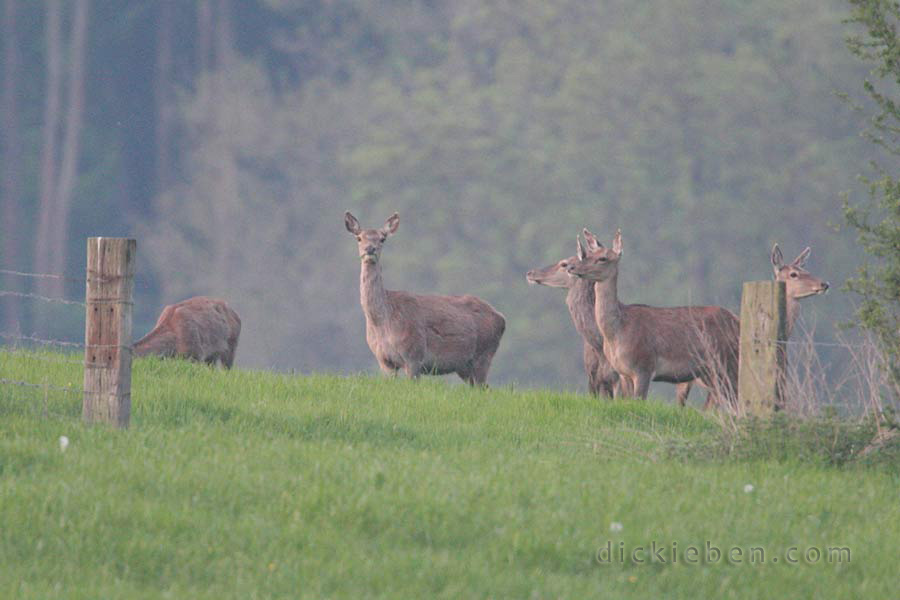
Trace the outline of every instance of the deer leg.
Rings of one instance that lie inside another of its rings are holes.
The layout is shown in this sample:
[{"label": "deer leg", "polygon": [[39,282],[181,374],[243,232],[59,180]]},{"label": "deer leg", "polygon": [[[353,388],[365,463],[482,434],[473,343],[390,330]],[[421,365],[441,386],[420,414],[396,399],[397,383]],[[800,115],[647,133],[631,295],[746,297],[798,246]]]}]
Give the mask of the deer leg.
[{"label": "deer leg", "polygon": [[486,381],[493,356],[497,348],[495,347],[487,352],[485,352],[475,359],[474,364],[474,383],[482,386],[487,387]]},{"label": "deer leg", "polygon": [[714,407],[718,404],[717,398],[714,393],[712,389],[710,389],[707,394],[707,397],[703,407],[704,410],[708,410]]},{"label": "deer leg", "polygon": [[192,350],[195,344],[190,343],[192,342],[181,335],[176,336],[175,349],[175,356],[182,357],[199,361],[201,357],[195,355]]},{"label": "deer leg", "polygon": [[618,398],[632,397],[634,395],[633,388],[633,381],[629,375],[624,375],[620,373],[619,375],[619,379],[615,397]]},{"label": "deer leg", "polygon": [[476,384],[473,371],[468,371],[465,370],[461,371],[456,372],[462,380],[467,384],[471,386],[475,386]]},{"label": "deer leg", "polygon": [[588,386],[590,394],[594,396],[599,396],[601,393],[601,382],[599,381],[598,374],[595,372],[588,371]]},{"label": "deer leg", "polygon": [[[603,397],[607,399],[612,399],[618,394],[618,390],[620,386],[620,378],[618,378],[614,381],[604,378],[602,371],[598,368],[593,374],[592,393],[597,396]],[[589,377],[589,383],[591,380]]]},{"label": "deer leg", "polygon": [[686,401],[689,395],[692,386],[692,382],[684,382],[686,383],[676,384],[676,397],[678,404],[682,407],[686,406]]},{"label": "deer leg", "polygon": [[610,383],[608,382],[604,384],[604,390],[606,395],[608,399],[619,397],[621,394],[622,378],[617,378],[616,382]]},{"label": "deer leg", "polygon": [[603,383],[600,379],[600,374],[598,371],[599,361],[597,354],[587,342],[583,343],[583,359],[585,371],[588,379],[588,387],[590,394],[596,396],[600,395]]},{"label": "deer leg", "polygon": [[227,370],[232,368],[235,356],[237,343],[237,339],[231,337],[228,341],[228,351],[221,356],[221,360],[222,364]]},{"label": "deer leg", "polygon": [[380,368],[384,374],[392,377],[396,376],[397,372],[397,368],[383,361],[378,360]]},{"label": "deer leg", "polygon": [[634,396],[636,398],[646,399],[649,389],[649,385],[652,377],[650,373],[644,372],[633,376]]},{"label": "deer leg", "polygon": [[461,379],[468,384],[472,386],[476,385],[475,384],[474,375],[474,368],[471,362],[464,367],[455,371]]},{"label": "deer leg", "polygon": [[421,366],[417,364],[408,362],[404,366],[404,370],[408,378],[413,379],[413,380],[417,379],[421,373]]}]

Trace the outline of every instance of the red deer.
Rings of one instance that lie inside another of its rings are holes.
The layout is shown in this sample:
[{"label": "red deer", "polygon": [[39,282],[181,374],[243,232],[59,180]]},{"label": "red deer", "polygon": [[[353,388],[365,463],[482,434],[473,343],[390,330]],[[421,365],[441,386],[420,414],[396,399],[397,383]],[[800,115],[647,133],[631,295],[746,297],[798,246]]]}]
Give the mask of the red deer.
[{"label": "red deer", "polygon": [[[621,391],[618,375],[603,355],[603,339],[597,326],[595,315],[595,303],[594,282],[573,276],[567,272],[567,266],[578,258],[573,256],[546,267],[529,271],[525,277],[531,283],[555,287],[567,288],[569,292],[566,300],[573,323],[584,341],[583,359],[588,377],[590,390],[594,395],[621,396]],[[676,384],[676,394],[678,403],[683,407],[691,388],[691,382]]]},{"label": "red deer", "polygon": [[361,262],[360,299],[366,322],[366,339],[383,372],[394,375],[401,368],[411,379],[423,374],[441,375],[455,372],[470,385],[485,384],[490,365],[505,330],[505,318],[486,302],[473,296],[422,295],[399,291],[386,290],[383,286],[380,259],[383,243],[398,230],[399,216],[394,213],[381,229],[362,229],[357,219],[350,212],[345,212],[345,228],[356,237]]},{"label": "red deer", "polygon": [[698,379],[711,390],[725,389],[737,390],[737,352],[739,333],[739,319],[728,310],[717,306],[657,307],[636,304],[626,305],[619,302],[617,294],[618,265],[623,251],[621,233],[617,232],[611,249],[604,248],[586,228],[583,232],[588,248],[578,239],[576,260],[567,267],[569,273],[595,283],[595,318],[603,339],[604,355],[623,380],[623,391],[645,399],[651,380],[685,383]]},{"label": "red deer", "polygon": [[618,375],[608,362],[603,354],[603,341],[594,317],[594,283],[572,276],[566,270],[569,263],[575,260],[574,256],[540,269],[534,269],[525,274],[528,283],[568,289],[566,303],[575,328],[583,339],[583,360],[588,379],[589,390],[593,395],[611,397],[618,394]]},{"label": "red deer", "polygon": [[230,369],[233,363],[241,327],[240,317],[223,301],[202,296],[198,296],[165,307],[153,329],[133,345],[133,355],[138,356],[155,355],[167,357],[182,357],[211,365],[215,364],[218,359],[225,368]]},{"label": "red deer", "polygon": [[[775,281],[784,281],[786,294],[786,338],[790,337],[800,312],[800,305],[799,300],[814,295],[826,293],[830,286],[828,282],[814,276],[805,270],[804,266],[811,252],[808,246],[789,264],[785,266],[782,252],[776,242],[772,250],[771,257]],[[678,397],[682,407],[687,397],[686,392],[683,399]],[[712,398],[708,397],[705,407],[709,407]],[[690,389],[690,384],[686,384],[688,393]]]},{"label": "red deer", "polygon": [[811,296],[825,293],[831,287],[829,283],[812,275],[803,268],[811,252],[810,247],[806,247],[790,264],[784,265],[782,253],[777,243],[773,247],[771,258],[776,281],[785,281],[786,295],[786,337],[790,337],[794,326],[799,316],[800,305],[798,300]]}]

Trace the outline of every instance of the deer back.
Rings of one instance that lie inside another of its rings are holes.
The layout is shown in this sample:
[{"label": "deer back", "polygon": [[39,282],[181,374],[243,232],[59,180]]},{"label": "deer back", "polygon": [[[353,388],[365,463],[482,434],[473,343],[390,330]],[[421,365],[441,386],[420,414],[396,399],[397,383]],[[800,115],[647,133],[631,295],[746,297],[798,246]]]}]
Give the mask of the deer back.
[{"label": "deer back", "polygon": [[135,353],[139,356],[147,354],[158,354],[168,356],[178,355],[200,361],[205,361],[233,354],[240,334],[241,322],[236,312],[221,300],[201,296],[191,298],[165,308],[153,330],[135,344]]}]

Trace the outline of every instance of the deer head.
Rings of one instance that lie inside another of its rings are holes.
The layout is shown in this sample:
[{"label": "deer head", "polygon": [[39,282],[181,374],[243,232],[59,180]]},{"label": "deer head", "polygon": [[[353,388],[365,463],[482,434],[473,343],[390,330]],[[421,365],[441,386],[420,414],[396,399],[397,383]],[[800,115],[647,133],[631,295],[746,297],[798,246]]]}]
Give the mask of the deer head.
[{"label": "deer head", "polygon": [[618,262],[622,254],[623,249],[620,229],[615,235],[611,249],[605,248],[589,230],[584,229],[582,233],[584,237],[586,245],[582,243],[581,238],[576,238],[577,248],[576,260],[568,265],[567,270],[571,275],[593,281],[605,281],[617,275]]},{"label": "deer head", "polygon": [[345,215],[345,225],[347,230],[357,238],[359,256],[364,263],[375,264],[379,260],[382,247],[387,238],[396,232],[399,225],[399,217],[396,212],[388,219],[383,227],[378,229],[362,229],[357,219],[348,211]]},{"label": "deer head", "polygon": [[576,260],[576,256],[571,256],[549,266],[544,268],[531,270],[526,274],[526,278],[529,284],[534,284],[543,285],[556,288],[568,288],[571,286],[572,278],[567,270],[568,266]]},{"label": "deer head", "polygon": [[786,294],[788,298],[797,299],[803,298],[813,295],[825,293],[830,287],[829,283],[810,274],[804,267],[811,252],[809,247],[805,248],[790,264],[785,265],[783,261],[783,255],[777,243],[773,247],[771,258],[775,280],[785,282],[786,288]]}]

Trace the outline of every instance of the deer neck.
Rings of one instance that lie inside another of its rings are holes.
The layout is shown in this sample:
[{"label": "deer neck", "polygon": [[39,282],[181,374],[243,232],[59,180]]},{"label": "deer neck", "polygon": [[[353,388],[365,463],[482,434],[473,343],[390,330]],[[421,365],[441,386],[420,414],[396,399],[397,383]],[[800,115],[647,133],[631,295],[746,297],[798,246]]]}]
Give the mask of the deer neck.
[{"label": "deer neck", "polygon": [[360,281],[360,302],[368,322],[374,325],[378,325],[386,321],[389,316],[389,305],[386,291],[383,285],[380,263],[362,262]]},{"label": "deer neck", "polygon": [[566,302],[573,322],[578,333],[592,346],[597,349],[602,348],[602,339],[596,323],[595,310],[595,297],[594,282],[582,279],[576,278],[568,291]]},{"label": "deer neck", "polygon": [[786,339],[789,339],[795,324],[800,315],[800,302],[796,298],[788,297],[786,301],[786,316],[785,333]]},{"label": "deer neck", "polygon": [[133,354],[138,357],[150,355],[167,356],[174,356],[175,352],[175,335],[172,329],[155,327],[151,332],[133,344]]},{"label": "deer neck", "polygon": [[623,308],[617,297],[617,273],[606,280],[594,283],[595,303],[595,320],[605,343],[615,339],[622,327],[624,314]]}]

